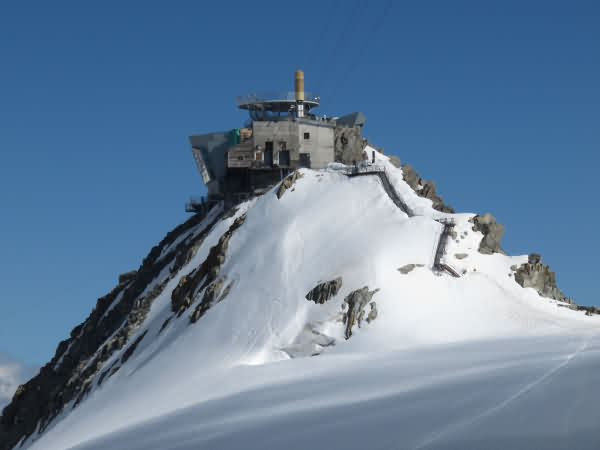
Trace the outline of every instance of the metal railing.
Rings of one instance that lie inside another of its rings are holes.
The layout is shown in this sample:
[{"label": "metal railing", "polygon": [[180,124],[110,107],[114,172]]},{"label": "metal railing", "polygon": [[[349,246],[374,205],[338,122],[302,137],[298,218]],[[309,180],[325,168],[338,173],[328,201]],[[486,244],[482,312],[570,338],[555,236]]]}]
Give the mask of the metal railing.
[{"label": "metal railing", "polygon": [[362,176],[373,175],[378,176],[382,183],[384,190],[388,196],[394,203],[397,207],[407,214],[409,217],[413,217],[415,214],[408,206],[397,192],[390,181],[385,167],[363,162],[356,164],[345,172],[346,175],[351,177],[356,176]]},{"label": "metal railing", "polygon": [[[296,102],[296,96],[295,91],[284,91],[282,92],[269,92],[253,93],[242,96],[237,96],[236,99],[237,106],[269,102]],[[320,103],[320,97],[318,94],[309,92],[304,92],[304,102],[316,103]]]},{"label": "metal railing", "polygon": [[456,278],[461,277],[452,267],[442,261],[443,256],[445,255],[447,243],[450,236],[455,225],[455,220],[448,218],[444,218],[435,220],[439,223],[443,225],[443,229],[440,235],[435,254],[433,268],[438,271],[445,271]]}]

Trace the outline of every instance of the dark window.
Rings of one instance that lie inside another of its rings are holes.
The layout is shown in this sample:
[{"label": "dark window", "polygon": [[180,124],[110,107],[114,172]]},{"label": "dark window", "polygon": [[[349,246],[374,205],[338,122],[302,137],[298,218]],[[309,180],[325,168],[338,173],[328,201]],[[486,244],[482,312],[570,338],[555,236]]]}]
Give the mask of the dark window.
[{"label": "dark window", "polygon": [[310,133],[308,132],[304,132],[304,139],[306,140],[310,139]]},{"label": "dark window", "polygon": [[290,164],[290,154],[288,150],[283,150],[279,152],[279,165],[282,166],[289,166]]},{"label": "dark window", "polygon": [[273,151],[273,142],[271,141],[266,141],[265,144],[265,150],[268,151]]},{"label": "dark window", "polygon": [[308,153],[301,153],[299,154],[300,160],[300,166],[309,168],[311,167],[310,154]]},{"label": "dark window", "polygon": [[286,142],[284,141],[280,141],[279,144],[279,150],[281,151],[285,151],[286,149]]}]

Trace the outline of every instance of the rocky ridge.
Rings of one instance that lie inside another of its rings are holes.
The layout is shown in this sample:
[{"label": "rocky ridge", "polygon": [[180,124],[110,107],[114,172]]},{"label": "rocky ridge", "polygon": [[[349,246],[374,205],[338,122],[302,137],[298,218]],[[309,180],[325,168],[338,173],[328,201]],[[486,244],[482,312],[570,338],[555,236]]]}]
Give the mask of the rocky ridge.
[{"label": "rocky ridge", "polygon": [[440,212],[451,213],[455,213],[455,210],[450,206],[445,204],[442,197],[437,194],[434,181],[423,180],[410,164],[402,164],[399,158],[390,155],[390,161],[394,166],[402,169],[404,181],[412,188],[415,193],[421,197],[426,198],[432,201],[432,207]]},{"label": "rocky ridge", "polygon": [[0,450],[11,449],[24,438],[38,430],[42,432],[70,401],[75,408],[90,389],[92,382],[98,374],[98,383],[114,374],[126,362],[145,335],[140,335],[123,353],[122,357],[107,368],[103,367],[105,362],[117,351],[125,347],[146,316],[154,299],[159,295],[166,284],[191,258],[204,238],[219,219],[219,214],[215,213],[206,218],[204,228],[198,233],[192,232],[205,219],[197,214],[170,232],[165,237],[144,259],[139,269],[120,276],[118,285],[109,293],[100,298],[88,318],[72,330],[69,338],[59,343],[54,358],[40,369],[39,373],[26,383],[18,388],[10,404],[5,407],[0,418]]}]

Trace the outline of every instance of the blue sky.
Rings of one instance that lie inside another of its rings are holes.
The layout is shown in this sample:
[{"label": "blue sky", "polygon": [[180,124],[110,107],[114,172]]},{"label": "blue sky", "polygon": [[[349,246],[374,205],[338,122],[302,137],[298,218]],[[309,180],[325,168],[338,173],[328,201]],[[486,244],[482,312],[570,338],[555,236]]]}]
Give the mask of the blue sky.
[{"label": "blue sky", "polygon": [[187,135],[239,126],[246,116],[235,108],[235,96],[249,92],[291,89],[295,69],[305,69],[307,90],[319,90],[322,100],[321,114],[336,115],[359,110],[367,115],[365,134],[377,145],[411,163],[426,179],[434,179],[442,196],[460,212],[491,212],[507,227],[503,245],[513,255],[538,251],[557,273],[559,287],[581,304],[600,304],[595,285],[598,244],[597,172],[600,159],[600,8],[598,2],[405,2],[352,0],[343,2],[305,1],[297,12],[290,2],[26,2],[10,2],[0,7],[0,245],[0,349],[29,364],[42,364],[52,356],[59,341],[89,314],[96,301],[116,284],[118,274],[138,267],[145,255],[169,230],[187,218],[183,208],[188,195],[204,193],[187,144]]}]

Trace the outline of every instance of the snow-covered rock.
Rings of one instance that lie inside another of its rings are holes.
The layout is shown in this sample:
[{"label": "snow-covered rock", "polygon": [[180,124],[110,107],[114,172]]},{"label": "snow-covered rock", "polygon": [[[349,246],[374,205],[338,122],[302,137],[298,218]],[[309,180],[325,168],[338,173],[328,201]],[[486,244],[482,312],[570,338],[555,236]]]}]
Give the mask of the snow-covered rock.
[{"label": "snow-covered rock", "polygon": [[[558,441],[543,437],[545,431],[556,433],[556,419],[536,415],[527,432],[513,413],[532,415],[539,403],[552,408],[572,394],[572,407],[562,429],[564,437],[578,437],[581,445],[600,435],[587,427],[589,417],[600,415],[600,408],[590,405],[599,395],[580,395],[570,381],[589,382],[589,376],[576,368],[598,365],[596,332],[600,319],[567,308],[514,281],[510,267],[527,263],[527,255],[482,254],[479,250],[484,234],[473,230],[472,214],[449,214],[432,208],[432,200],[418,195],[387,157],[377,152],[375,166],[384,169],[387,178],[412,215],[405,214],[384,190],[379,176],[348,177],[345,166],[334,164],[322,171],[300,169],[291,188],[278,197],[278,186],[225,214],[217,207],[205,219],[193,218],[168,235],[148,256],[134,278],[126,280],[100,302],[85,323],[74,329],[70,339],[60,344],[55,356],[3,413],[0,431],[3,450],[20,441],[30,449],[171,448],[433,448],[453,441],[457,448],[514,447],[524,435],[533,446],[549,447]],[[452,218],[456,237],[448,241],[443,263],[461,275],[458,279],[432,270],[435,251],[443,226],[438,220]],[[340,278],[344,281],[328,290],[325,302],[305,298],[315,287]],[[553,375],[568,368],[569,380],[563,384]],[[529,395],[549,386],[557,390],[535,397]]]}]

